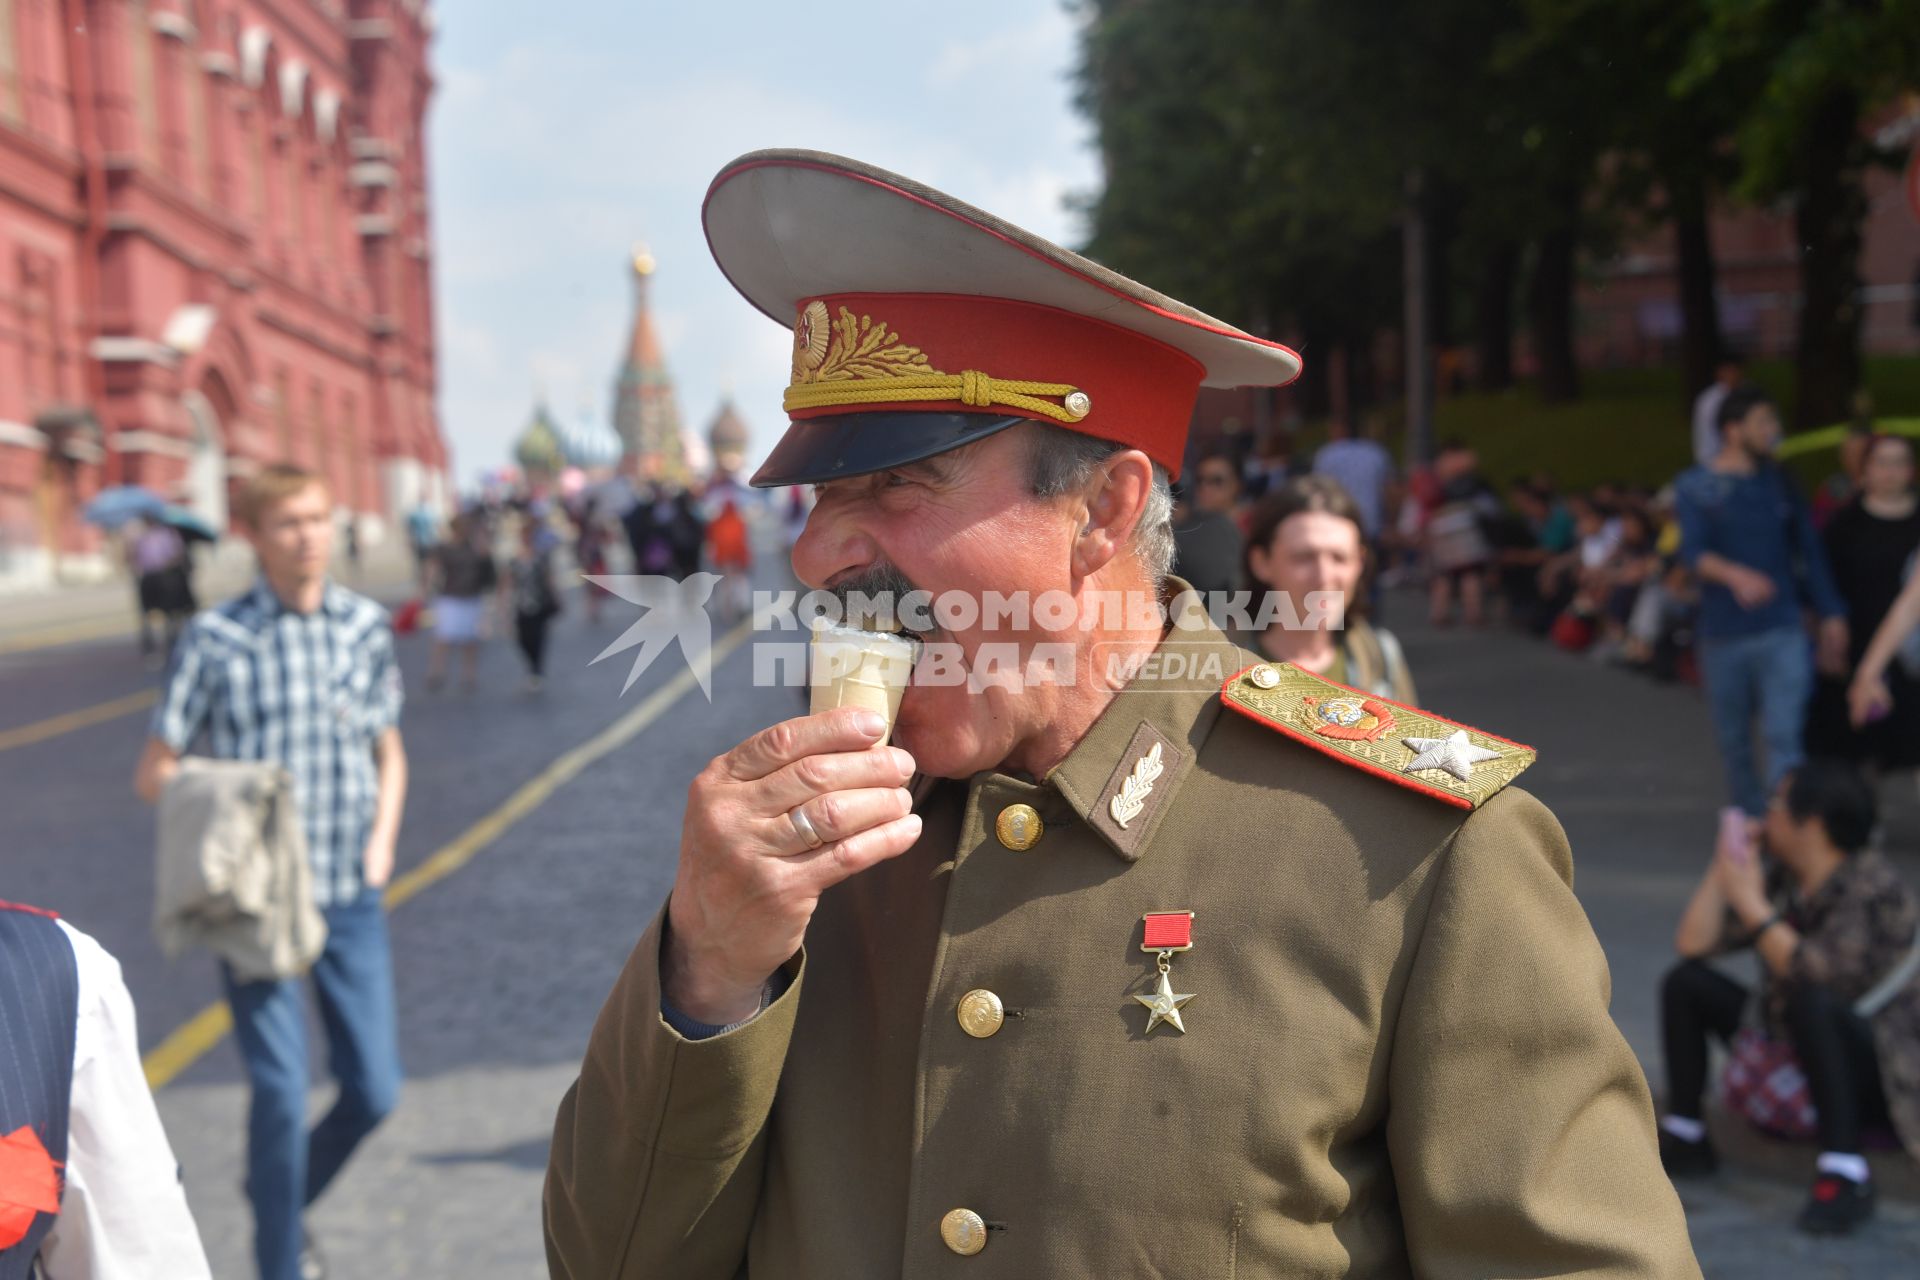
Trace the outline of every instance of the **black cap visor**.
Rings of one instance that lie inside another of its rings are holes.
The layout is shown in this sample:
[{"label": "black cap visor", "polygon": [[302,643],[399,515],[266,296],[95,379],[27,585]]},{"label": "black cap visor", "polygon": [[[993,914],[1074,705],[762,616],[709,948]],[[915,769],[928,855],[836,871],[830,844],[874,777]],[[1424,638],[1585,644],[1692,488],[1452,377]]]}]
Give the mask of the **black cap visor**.
[{"label": "black cap visor", "polygon": [[837,415],[793,421],[764,463],[749,480],[752,487],[765,488],[824,482],[868,474],[924,460],[999,432],[1028,419],[1016,416],[944,412],[883,411]]}]

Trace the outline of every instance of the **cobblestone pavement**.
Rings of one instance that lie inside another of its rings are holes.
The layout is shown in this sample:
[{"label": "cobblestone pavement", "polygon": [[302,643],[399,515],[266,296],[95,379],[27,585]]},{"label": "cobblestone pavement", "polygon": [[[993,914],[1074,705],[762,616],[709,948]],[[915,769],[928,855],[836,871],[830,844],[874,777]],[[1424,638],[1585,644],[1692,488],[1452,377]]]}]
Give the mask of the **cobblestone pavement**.
[{"label": "cobblestone pavement", "polygon": [[[537,1206],[553,1109],[572,1076],[599,1003],[669,881],[686,783],[704,761],[759,727],[800,709],[797,692],[750,688],[751,656],[743,649],[717,670],[711,708],[694,691],[638,738],[592,765],[456,873],[398,909],[392,921],[408,1083],[398,1112],[368,1143],[311,1216],[337,1276],[500,1278],[544,1276]],[[1616,1017],[1646,1066],[1658,1068],[1655,986],[1669,959],[1672,922],[1705,859],[1720,787],[1704,710],[1693,693],[1657,686],[1500,634],[1403,627],[1428,706],[1538,746],[1542,758],[1526,782],[1556,809],[1574,841],[1580,892],[1613,964]],[[142,722],[133,715],[0,755],[12,858],[0,896],[51,903],[101,938],[125,963],[149,1048],[216,995],[204,958],[161,959],[148,937],[151,818],[126,790]],[[404,870],[457,836],[561,752],[590,738],[672,673],[651,670],[625,699],[616,698],[624,663],[586,664],[620,629],[612,610],[596,632],[574,611],[560,621],[549,689],[538,699],[511,692],[518,670],[504,644],[489,647],[481,694],[413,698],[406,722],[415,780],[400,857]],[[1920,1207],[1892,1203],[1858,1240],[1815,1243],[1790,1229],[1805,1186],[1737,1172],[1684,1191],[1696,1244],[1709,1278],[1891,1280],[1920,1274]],[[248,1218],[239,1192],[244,1093],[236,1050],[222,1043],[159,1096],[220,1278],[248,1277]],[[122,646],[80,646],[0,658],[0,731],[150,684]],[[1905,813],[1892,832],[1895,851],[1920,849],[1920,823]],[[402,662],[416,690],[426,643],[403,639]],[[1389,622],[1405,623],[1413,603],[1395,598]]]}]

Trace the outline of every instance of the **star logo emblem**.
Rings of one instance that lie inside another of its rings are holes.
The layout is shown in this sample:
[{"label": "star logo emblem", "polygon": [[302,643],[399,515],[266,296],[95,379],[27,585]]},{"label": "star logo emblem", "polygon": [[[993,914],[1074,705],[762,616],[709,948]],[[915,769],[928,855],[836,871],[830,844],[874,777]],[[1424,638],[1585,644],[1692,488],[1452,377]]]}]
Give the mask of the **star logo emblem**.
[{"label": "star logo emblem", "polygon": [[1466,730],[1458,730],[1446,738],[1410,737],[1403,739],[1404,746],[1417,753],[1415,758],[1403,766],[1403,772],[1414,772],[1432,769],[1444,770],[1462,782],[1470,782],[1474,765],[1499,757],[1499,752],[1474,745],[1469,741]]},{"label": "star logo emblem", "polygon": [[1136,994],[1133,998],[1149,1010],[1150,1016],[1145,1031],[1150,1034],[1162,1022],[1170,1025],[1183,1034],[1185,1030],[1180,1009],[1193,998],[1193,994],[1178,994],[1173,991],[1168,973],[1163,971],[1159,975],[1158,988],[1150,994]]}]

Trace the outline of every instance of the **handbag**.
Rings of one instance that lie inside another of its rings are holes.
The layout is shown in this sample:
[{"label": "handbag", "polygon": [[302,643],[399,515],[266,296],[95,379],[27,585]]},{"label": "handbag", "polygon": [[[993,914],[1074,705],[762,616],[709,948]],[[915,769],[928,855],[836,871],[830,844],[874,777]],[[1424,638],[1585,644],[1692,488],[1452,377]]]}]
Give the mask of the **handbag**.
[{"label": "handbag", "polygon": [[1744,1028],[1735,1035],[1722,1078],[1723,1098],[1728,1109],[1764,1132],[1795,1141],[1808,1141],[1817,1136],[1816,1115],[1807,1080],[1789,1043],[1771,1038],[1758,1028]]}]

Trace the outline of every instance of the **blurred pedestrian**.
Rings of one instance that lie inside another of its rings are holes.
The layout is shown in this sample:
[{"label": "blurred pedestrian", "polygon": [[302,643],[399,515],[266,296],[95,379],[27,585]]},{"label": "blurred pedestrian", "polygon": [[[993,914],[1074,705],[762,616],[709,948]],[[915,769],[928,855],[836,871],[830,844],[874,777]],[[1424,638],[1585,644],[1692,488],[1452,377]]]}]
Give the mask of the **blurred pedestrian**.
[{"label": "blurred pedestrian", "polygon": [[[1256,612],[1261,586],[1284,597],[1272,621],[1253,640],[1264,657],[1292,664],[1363,692],[1412,704],[1418,697],[1403,649],[1392,633],[1367,622],[1364,583],[1373,565],[1358,504],[1333,478],[1317,474],[1292,478],[1253,508],[1246,553],[1246,573],[1256,587]],[[1331,597],[1333,608],[1318,607]]]},{"label": "blurred pedestrian", "polygon": [[328,579],[335,529],[328,490],[317,474],[277,463],[247,480],[236,510],[260,562],[260,578],[246,594],[197,616],[185,633],[135,776],[136,791],[152,804],[178,771],[181,758],[204,734],[207,752],[218,759],[276,762],[289,772],[312,871],[311,892],[328,928],[324,950],[310,971],[339,1091],[326,1115],[308,1131],[308,1021],[299,980],[239,981],[225,962],[220,968],[234,1030],[251,1084],[245,1185],[255,1216],[255,1254],[261,1280],[306,1280],[324,1273],[302,1225],[302,1212],[323,1192],[357,1146],[393,1108],[401,1081],[391,960],[381,891],[392,872],[407,783],[407,766],[399,725],[402,696],[392,634],[380,606]]},{"label": "blurred pedestrian", "polygon": [[1810,754],[1835,756],[1889,771],[1920,768],[1920,685],[1900,662],[1887,665],[1884,677],[1891,698],[1888,713],[1856,728],[1851,722],[1846,691],[1874,637],[1892,609],[1920,551],[1920,504],[1914,492],[1914,448],[1904,436],[1877,436],[1870,441],[1861,466],[1862,489],[1858,496],[1837,512],[1821,533],[1836,586],[1847,607],[1849,645],[1847,671],[1839,675],[1823,674],[1818,683],[1808,720],[1807,747]]},{"label": "blurred pedestrian", "polygon": [[1248,498],[1255,501],[1278,489],[1292,471],[1292,438],[1288,431],[1275,426],[1259,441],[1254,454],[1247,459],[1243,469],[1243,489]]},{"label": "blurred pedestrian", "polygon": [[407,518],[407,533],[415,564],[416,580],[424,592],[427,585],[432,555],[438,543],[438,520],[423,498],[414,505]]},{"label": "blurred pedestrian", "polygon": [[1695,464],[1709,467],[1720,452],[1719,410],[1727,395],[1743,381],[1743,369],[1740,360],[1731,354],[1723,354],[1716,366],[1713,380],[1695,396],[1692,413],[1692,448]]},{"label": "blurred pedestrian", "polygon": [[672,573],[677,581],[683,581],[699,571],[705,542],[705,524],[695,497],[689,490],[682,488],[674,492],[665,522],[672,555]]},{"label": "blurred pedestrian", "polygon": [[447,541],[436,548],[432,563],[432,583],[435,636],[426,674],[427,691],[436,693],[444,683],[449,651],[458,649],[462,665],[461,692],[473,693],[477,686],[478,649],[484,633],[486,602],[497,585],[498,574],[483,518],[477,511],[464,512],[454,518]]},{"label": "blurred pedestrian", "polygon": [[1433,462],[1434,505],[1424,522],[1424,550],[1431,575],[1429,585],[1429,617],[1436,627],[1452,624],[1454,599],[1458,596],[1461,620],[1470,627],[1483,623],[1485,579],[1494,554],[1486,526],[1499,515],[1498,498],[1480,476],[1477,456],[1457,440],[1444,443]]},{"label": "blurred pedestrian", "polygon": [[1812,516],[1816,527],[1824,531],[1831,519],[1858,496],[1863,486],[1863,472],[1868,452],[1877,438],[1871,424],[1855,422],[1850,424],[1836,451],[1837,469],[1825,477],[1814,490],[1811,505]]},{"label": "blurred pedestrian", "polygon": [[662,485],[650,484],[623,516],[622,521],[631,548],[635,574],[654,576],[669,576],[675,568],[675,553],[671,527],[673,512],[672,497]]},{"label": "blurred pedestrian", "polygon": [[1328,423],[1329,439],[1314,455],[1313,473],[1331,477],[1349,494],[1359,515],[1363,535],[1369,548],[1377,553],[1385,524],[1395,472],[1392,456],[1370,433],[1356,434],[1346,418],[1336,417]]},{"label": "blurred pedestrian", "polygon": [[[1702,1120],[1709,1035],[1730,1046],[1728,1103],[1747,1119],[1772,1132],[1817,1138],[1820,1149],[1812,1191],[1797,1223],[1812,1234],[1845,1234],[1872,1215],[1875,1197],[1861,1139],[1869,1129],[1890,1129],[1912,1151],[1920,1152],[1920,985],[1914,982],[1920,904],[1885,859],[1865,847],[1877,820],[1871,786],[1844,762],[1810,759],[1783,777],[1761,823],[1730,814],[1710,865],[1681,918],[1674,942],[1682,960],[1662,981],[1662,1036],[1668,1076],[1667,1115],[1661,1120],[1661,1160],[1673,1177],[1705,1176],[1718,1166]],[[1758,994],[1706,963],[1710,957],[1750,948],[1759,954],[1762,976]],[[1757,1006],[1758,1026],[1747,1032],[1749,1005]]]},{"label": "blurred pedestrian", "polygon": [[140,615],[140,649],[151,667],[161,663],[152,628],[153,614],[160,614],[164,631],[164,657],[171,659],[181,629],[195,611],[186,543],[178,531],[157,519],[141,519],[131,542],[131,563],[137,579]]},{"label": "blurred pedestrian", "polygon": [[556,582],[551,550],[546,544],[543,522],[528,518],[521,522],[517,547],[501,583],[505,606],[514,618],[516,639],[527,669],[526,690],[531,693],[542,689],[547,635],[551,620],[562,611],[561,597]]},{"label": "blurred pedestrian", "polygon": [[[1803,758],[1803,728],[1814,677],[1815,656],[1804,629],[1803,611],[1810,610],[1820,619],[1818,660],[1823,671],[1843,672],[1848,654],[1846,607],[1836,589],[1804,498],[1772,457],[1780,439],[1780,420],[1768,396],[1754,387],[1739,387],[1720,406],[1722,447],[1711,466],[1688,468],[1675,483],[1675,512],[1681,528],[1680,560],[1701,582],[1697,629],[1699,656],[1731,801],[1753,817],[1761,814],[1771,788]],[[1755,762],[1753,727],[1756,718],[1765,751],[1765,777]]]},{"label": "blurred pedestrian", "polygon": [[1233,460],[1225,454],[1211,454],[1200,459],[1194,468],[1191,513],[1175,530],[1175,571],[1206,598],[1231,593],[1239,588],[1243,554],[1243,538],[1235,514],[1239,500],[1239,479]]},{"label": "blurred pedestrian", "polygon": [[[610,535],[606,520],[596,499],[589,497],[585,502],[578,520],[575,547],[576,568],[583,577],[601,577],[609,573],[608,554]],[[599,622],[606,592],[604,588],[592,582],[583,582],[582,587],[583,610],[588,623],[593,626]]]},{"label": "blurred pedestrian", "polygon": [[118,964],[94,939],[47,912],[0,901],[0,1027],[0,1139],[0,1275],[60,1280],[138,1280],[147,1276],[202,1280],[210,1270],[180,1180],[179,1169],[142,1072],[134,1010]]},{"label": "blurred pedestrian", "polygon": [[735,501],[730,497],[724,499],[706,529],[708,561],[715,572],[723,575],[721,609],[724,617],[731,620],[744,616],[749,605],[752,559],[748,526]]}]

